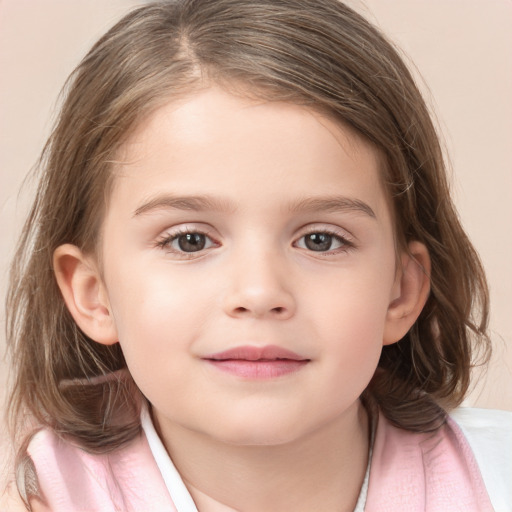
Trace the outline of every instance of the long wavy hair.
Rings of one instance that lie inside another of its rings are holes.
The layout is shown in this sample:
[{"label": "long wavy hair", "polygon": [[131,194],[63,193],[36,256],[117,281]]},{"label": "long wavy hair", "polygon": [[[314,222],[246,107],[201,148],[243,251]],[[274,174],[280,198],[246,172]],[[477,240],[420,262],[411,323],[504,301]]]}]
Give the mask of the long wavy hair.
[{"label": "long wavy hair", "polygon": [[128,14],[97,42],[68,79],[59,117],[39,161],[39,187],[12,265],[7,306],[7,335],[14,376],[10,399],[11,429],[20,433],[26,417],[63,435],[71,435],[91,451],[102,452],[115,449],[139,433],[137,389],[127,370],[120,347],[99,345],[80,331],[67,310],[56,283],[52,263],[53,252],[60,244],[71,243],[86,251],[94,251],[113,181],[112,164],[120,147],[136,126],[158,107],[214,83],[230,90],[271,101],[286,101],[320,111],[358,132],[383,155],[382,178],[393,210],[397,243],[403,249],[412,239],[426,244],[432,261],[430,298],[416,323],[401,341],[383,348],[378,369],[362,398],[378,405],[387,418],[399,427],[416,431],[434,430],[443,423],[445,410],[458,405],[467,392],[475,347],[487,351],[488,291],[482,266],[460,223],[450,197],[442,151],[428,108],[397,50],[374,26],[338,0],[177,0],[151,3]]}]

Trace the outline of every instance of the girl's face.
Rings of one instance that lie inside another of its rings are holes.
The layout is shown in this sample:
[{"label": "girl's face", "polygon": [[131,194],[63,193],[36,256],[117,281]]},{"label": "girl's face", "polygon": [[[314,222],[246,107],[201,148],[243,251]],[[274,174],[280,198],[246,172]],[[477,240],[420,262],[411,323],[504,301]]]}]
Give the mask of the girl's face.
[{"label": "girl's face", "polygon": [[297,439],[357,411],[359,397],[375,371],[383,343],[397,341],[389,329],[390,311],[400,294],[400,273],[396,272],[395,248],[391,215],[379,177],[377,151],[337,123],[296,105],[240,99],[214,87],[160,109],[142,125],[125,146],[116,168],[116,180],[102,232],[102,261],[106,304],[132,376],[152,405],[162,432],[180,427],[235,444],[278,444]]}]

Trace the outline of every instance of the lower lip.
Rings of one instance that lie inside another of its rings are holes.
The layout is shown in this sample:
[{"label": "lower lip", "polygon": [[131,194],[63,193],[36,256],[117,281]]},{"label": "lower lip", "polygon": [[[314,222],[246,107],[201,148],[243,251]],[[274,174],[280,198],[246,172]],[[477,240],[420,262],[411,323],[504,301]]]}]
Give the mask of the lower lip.
[{"label": "lower lip", "polygon": [[208,363],[222,371],[240,377],[255,379],[269,379],[279,377],[296,372],[302,368],[307,364],[308,360],[289,360],[285,359],[271,360],[239,360],[233,359],[219,360],[207,359]]}]

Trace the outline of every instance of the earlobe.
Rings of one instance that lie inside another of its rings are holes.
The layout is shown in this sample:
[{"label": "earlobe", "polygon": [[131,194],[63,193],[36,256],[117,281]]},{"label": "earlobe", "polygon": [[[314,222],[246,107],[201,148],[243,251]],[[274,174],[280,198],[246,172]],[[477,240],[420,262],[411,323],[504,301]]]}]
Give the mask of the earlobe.
[{"label": "earlobe", "polygon": [[425,245],[415,241],[408,244],[408,251],[404,251],[401,258],[401,266],[395,285],[397,296],[392,298],[388,308],[384,333],[383,344],[388,345],[396,342],[403,338],[416,321],[426,303],[430,290],[430,273],[431,267],[429,254]]},{"label": "earlobe", "polygon": [[105,286],[95,263],[92,258],[87,256],[76,246],[69,244],[63,244],[56,249],[53,256],[53,262],[56,279],[67,307],[80,329],[89,337],[99,343],[107,345],[113,344],[118,341],[114,320],[111,313]]}]

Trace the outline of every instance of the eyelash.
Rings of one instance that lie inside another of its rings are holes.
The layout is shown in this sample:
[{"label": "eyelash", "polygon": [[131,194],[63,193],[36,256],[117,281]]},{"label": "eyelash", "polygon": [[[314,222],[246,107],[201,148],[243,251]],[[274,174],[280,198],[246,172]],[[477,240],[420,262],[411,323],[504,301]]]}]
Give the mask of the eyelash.
[{"label": "eyelash", "polygon": [[[156,241],[155,246],[158,248],[164,249],[171,253],[175,254],[184,259],[192,259],[204,254],[204,251],[209,249],[210,247],[190,252],[172,249],[171,244],[182,236],[189,235],[199,235],[203,236],[211,241],[213,247],[221,245],[207,230],[183,227],[171,233],[167,233],[161,238]],[[327,235],[338,241],[341,245],[341,247],[324,251],[315,251],[311,249],[304,248],[305,251],[314,253],[321,257],[346,252],[355,247],[355,243],[346,234],[342,234],[334,230],[323,228],[311,228],[297,239],[292,245],[296,248],[299,241],[310,235],[317,234]]]},{"label": "eyelash", "polygon": [[188,259],[197,258],[200,254],[202,255],[206,249],[202,249],[195,251],[188,252],[184,251],[176,250],[171,247],[172,242],[178,240],[181,236],[190,235],[201,235],[208,239],[212,242],[212,246],[218,246],[219,244],[209,232],[205,230],[194,228],[189,228],[183,227],[171,233],[167,233],[161,238],[156,241],[155,247],[167,250],[167,252],[175,254],[184,259]]},{"label": "eyelash", "polygon": [[297,239],[297,241],[293,244],[296,245],[300,239],[301,240],[308,236],[313,234],[317,234],[328,235],[337,240],[341,243],[341,247],[324,251],[317,251],[305,249],[309,252],[313,253],[321,257],[326,257],[335,254],[343,253],[347,252],[351,249],[355,248],[355,243],[350,237],[335,230],[326,228],[316,228],[312,227],[314,228],[309,229]]}]

